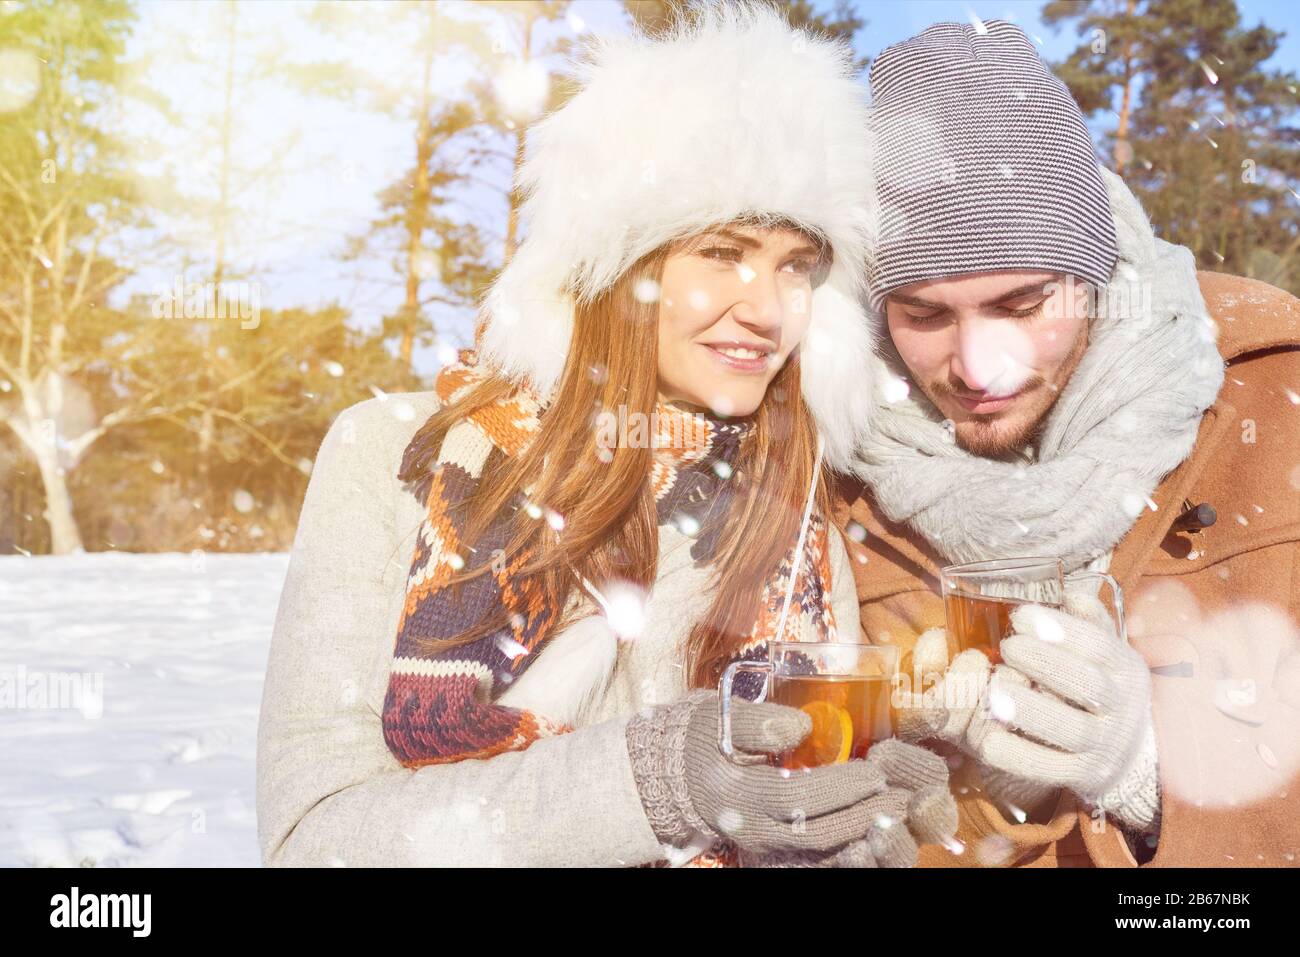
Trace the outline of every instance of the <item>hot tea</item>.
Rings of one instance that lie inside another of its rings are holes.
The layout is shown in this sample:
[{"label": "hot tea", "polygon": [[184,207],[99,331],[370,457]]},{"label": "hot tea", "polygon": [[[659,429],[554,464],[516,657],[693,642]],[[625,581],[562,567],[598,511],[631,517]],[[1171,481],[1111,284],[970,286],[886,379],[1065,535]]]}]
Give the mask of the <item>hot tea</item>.
[{"label": "hot tea", "polygon": [[891,707],[892,682],[890,676],[838,675],[779,675],[774,675],[768,701],[797,708],[809,714],[813,721],[812,731],[797,747],[778,756],[774,763],[783,768],[798,769],[841,763],[853,758],[863,758],[872,744],[894,735],[894,722]]},{"label": "hot tea", "polygon": [[999,650],[1000,641],[1011,633],[1011,613],[1023,602],[1007,598],[951,592],[945,598],[949,640],[956,643],[956,649],[950,648],[950,657],[964,650],[978,649],[988,657],[994,665],[1002,662]]},{"label": "hot tea", "polygon": [[[1114,608],[1112,615],[1121,642],[1127,641],[1124,619],[1122,590],[1114,577],[1105,572],[1080,570],[1065,574],[1063,562],[1057,558],[1023,557],[950,565],[941,570],[941,586],[945,607],[950,659],[964,650],[978,649],[995,664],[1001,663],[1000,642],[1011,633],[1011,617],[1018,605],[1032,603],[1059,609],[1065,606],[1065,585],[1078,588],[1085,583],[1100,582],[1112,589]],[[1097,587],[1088,583],[1086,590],[1095,595]]]},{"label": "hot tea", "polygon": [[[768,645],[768,659],[732,661],[724,670],[719,682],[719,751],[734,764],[764,764],[792,769],[817,767],[864,757],[873,743],[893,735],[892,698],[899,665],[899,650],[895,645],[854,642],[771,641]],[[762,700],[801,709],[812,718],[812,730],[798,746],[778,755],[765,750],[751,753],[736,749],[731,738],[732,689],[736,675],[743,673],[764,675],[766,694]]]}]

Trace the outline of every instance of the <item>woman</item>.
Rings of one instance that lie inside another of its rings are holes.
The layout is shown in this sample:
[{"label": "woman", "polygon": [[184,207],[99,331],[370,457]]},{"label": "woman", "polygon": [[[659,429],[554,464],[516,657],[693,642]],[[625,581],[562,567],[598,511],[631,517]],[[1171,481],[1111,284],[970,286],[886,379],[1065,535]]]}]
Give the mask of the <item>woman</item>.
[{"label": "woman", "polygon": [[[530,232],[486,299],[479,348],[442,371],[432,392],[370,400],[344,412],[325,437],[308,491],[273,637],[259,736],[259,822],[264,860],[270,864],[911,864],[918,840],[942,840],[956,822],[942,761],[916,747],[885,741],[867,759],[796,774],[728,762],[717,748],[717,676],[728,660],[763,657],[769,639],[858,640],[857,605],[844,547],[828,523],[816,428],[831,466],[842,465],[867,418],[860,369],[870,346],[857,304],[866,235],[862,100],[844,48],[794,32],[772,11],[720,9],[658,41],[636,35],[599,44],[578,95],[530,131],[531,155],[521,174]],[[804,739],[813,722],[795,708],[740,702],[735,717],[735,746],[755,753],[784,751]],[[815,509],[801,536],[805,498],[812,487]]]}]

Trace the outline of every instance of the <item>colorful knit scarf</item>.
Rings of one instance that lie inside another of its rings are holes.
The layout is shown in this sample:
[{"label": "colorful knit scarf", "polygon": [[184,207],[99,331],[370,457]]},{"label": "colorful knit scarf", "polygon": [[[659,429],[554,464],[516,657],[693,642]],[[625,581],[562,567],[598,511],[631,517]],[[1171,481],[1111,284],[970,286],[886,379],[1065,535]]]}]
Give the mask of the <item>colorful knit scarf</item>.
[{"label": "colorful knit scarf", "polygon": [[[552,633],[562,611],[547,601],[539,583],[517,574],[531,556],[520,552],[502,560],[512,530],[508,518],[491,522],[478,542],[465,542],[462,534],[471,501],[490,454],[496,451],[512,457],[525,451],[537,433],[543,408],[535,394],[522,390],[470,414],[447,431],[436,456],[419,431],[405,451],[402,472],[414,467],[420,477],[410,488],[428,510],[417,535],[382,716],[385,741],[400,763],[409,768],[481,758],[524,748],[541,738],[574,730],[539,713],[492,703],[534,660]],[[697,565],[710,560],[720,524],[707,518],[724,512],[730,491],[731,465],[753,425],[688,412],[660,403],[652,420],[657,430],[650,481],[660,525],[671,522],[687,533],[702,531],[691,549]],[[835,640],[835,626],[829,600],[831,581],[826,522],[814,513],[781,640],[800,640],[807,630],[823,641]],[[753,629],[730,660],[767,660],[767,642],[775,639],[793,558],[793,548],[765,589]],[[487,376],[471,349],[438,374],[434,388],[443,407],[462,398]],[[429,653],[416,640],[457,638],[501,604],[509,611],[509,623],[494,633],[450,650]],[[488,562],[497,555],[490,572],[448,588],[448,580],[467,565]],[[735,692],[752,700],[761,692],[762,676],[741,674]],[[537,521],[549,520],[544,503],[524,505]],[[700,864],[718,861],[702,854]]]}]

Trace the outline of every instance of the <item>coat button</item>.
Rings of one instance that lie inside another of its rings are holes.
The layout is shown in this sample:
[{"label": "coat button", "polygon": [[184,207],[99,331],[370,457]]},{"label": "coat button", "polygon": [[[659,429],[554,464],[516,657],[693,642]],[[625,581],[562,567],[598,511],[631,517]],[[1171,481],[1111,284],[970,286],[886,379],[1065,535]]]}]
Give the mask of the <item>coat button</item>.
[{"label": "coat button", "polygon": [[1195,533],[1214,524],[1217,518],[1214,508],[1208,503],[1202,503],[1187,509],[1172,523],[1171,530],[1182,532]]}]

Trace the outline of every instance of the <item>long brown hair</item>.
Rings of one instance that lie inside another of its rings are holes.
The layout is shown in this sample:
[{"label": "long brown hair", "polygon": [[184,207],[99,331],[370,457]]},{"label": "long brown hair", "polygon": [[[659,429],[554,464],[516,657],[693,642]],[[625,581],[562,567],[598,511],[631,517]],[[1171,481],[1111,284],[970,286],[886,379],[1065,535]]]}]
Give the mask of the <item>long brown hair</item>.
[{"label": "long brown hair", "polygon": [[[513,457],[493,452],[469,506],[462,541],[477,542],[497,515],[511,514],[509,544],[503,549],[506,563],[525,558],[511,574],[535,589],[556,609],[565,609],[581,575],[595,584],[623,580],[650,590],[657,574],[658,526],[650,480],[653,450],[616,443],[601,462],[595,424],[599,412],[625,406],[629,421],[635,412],[649,417],[657,403],[658,303],[644,301],[633,292],[642,280],[661,281],[665,261],[675,244],[668,244],[643,257],[593,302],[576,307],[570,347],[555,396],[540,418],[539,431],[526,451]],[[772,380],[752,420],[754,428],[733,464],[734,495],[718,530],[710,580],[716,591],[711,607],[687,639],[685,669],[689,688],[713,685],[726,661],[750,634],[764,587],[796,541],[815,455],[816,429],[801,393],[798,348]],[[489,378],[460,400],[437,411],[412,440],[437,449],[449,428],[477,410],[511,395],[519,387],[500,377]],[[507,611],[498,605],[474,627],[455,638],[422,642],[432,652],[467,644],[508,624]],[[455,586],[492,568],[492,556],[474,556],[448,583]],[[564,517],[561,535],[521,507],[525,499]],[[827,516],[829,503],[825,477],[818,475],[816,507]],[[419,476],[402,472],[398,477],[414,482]],[[552,634],[570,622],[561,619]]]}]

